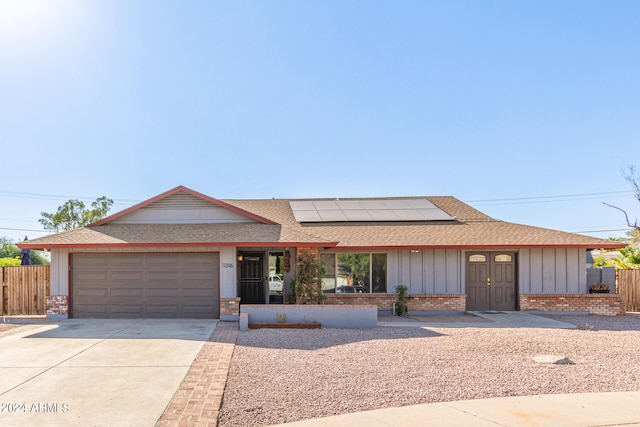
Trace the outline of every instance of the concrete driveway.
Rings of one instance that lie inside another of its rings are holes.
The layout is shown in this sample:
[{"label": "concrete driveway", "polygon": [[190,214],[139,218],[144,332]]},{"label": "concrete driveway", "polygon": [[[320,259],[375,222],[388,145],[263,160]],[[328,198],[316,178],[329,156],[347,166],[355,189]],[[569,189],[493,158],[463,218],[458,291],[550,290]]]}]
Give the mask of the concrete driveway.
[{"label": "concrete driveway", "polygon": [[42,425],[55,426],[153,426],[162,415],[199,351],[215,329],[217,320],[85,320],[71,319],[48,325],[30,325],[0,334],[0,426]]}]

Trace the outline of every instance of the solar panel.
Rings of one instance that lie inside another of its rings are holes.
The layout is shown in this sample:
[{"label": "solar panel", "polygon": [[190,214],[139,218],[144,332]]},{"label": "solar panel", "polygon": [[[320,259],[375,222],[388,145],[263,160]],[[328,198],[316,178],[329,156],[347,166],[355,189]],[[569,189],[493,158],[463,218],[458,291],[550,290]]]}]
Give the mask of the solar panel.
[{"label": "solar panel", "polygon": [[290,205],[295,217],[298,222],[351,222],[374,221],[384,222],[395,221],[438,221],[453,220],[454,218],[443,211],[432,203],[425,199],[377,199],[355,200],[337,200],[319,200],[291,201]]}]

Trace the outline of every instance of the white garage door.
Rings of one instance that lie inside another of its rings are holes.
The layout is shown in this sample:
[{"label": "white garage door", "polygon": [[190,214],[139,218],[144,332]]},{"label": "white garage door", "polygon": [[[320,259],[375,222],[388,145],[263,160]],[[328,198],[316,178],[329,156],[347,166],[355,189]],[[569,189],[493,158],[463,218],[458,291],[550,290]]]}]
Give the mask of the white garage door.
[{"label": "white garage door", "polygon": [[101,254],[73,254],[71,260],[72,316],[78,318],[219,318],[219,255],[215,253],[103,253]]}]

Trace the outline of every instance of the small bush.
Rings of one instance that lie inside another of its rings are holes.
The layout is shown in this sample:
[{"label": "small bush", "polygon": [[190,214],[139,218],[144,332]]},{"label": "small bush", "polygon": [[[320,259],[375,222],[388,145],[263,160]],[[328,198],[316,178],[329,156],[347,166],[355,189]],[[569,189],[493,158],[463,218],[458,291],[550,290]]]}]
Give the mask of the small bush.
[{"label": "small bush", "polygon": [[395,306],[395,314],[398,316],[402,316],[406,314],[408,310],[406,299],[406,295],[408,291],[408,287],[403,285],[399,285],[395,288],[398,293],[398,299]]},{"label": "small bush", "polygon": [[598,284],[590,285],[589,288],[590,290],[597,291],[610,291],[610,285],[605,283],[596,283]]},{"label": "small bush", "polygon": [[4,257],[6,258],[0,258],[0,266],[20,266],[21,264],[21,259],[18,257],[14,258],[8,257]]}]

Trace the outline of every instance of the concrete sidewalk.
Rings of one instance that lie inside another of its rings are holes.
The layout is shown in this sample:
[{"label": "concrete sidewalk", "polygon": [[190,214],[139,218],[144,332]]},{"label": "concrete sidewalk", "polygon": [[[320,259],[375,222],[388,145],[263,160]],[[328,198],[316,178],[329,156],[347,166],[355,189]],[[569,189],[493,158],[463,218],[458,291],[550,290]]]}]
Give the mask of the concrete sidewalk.
[{"label": "concrete sidewalk", "polygon": [[543,426],[583,427],[608,426],[640,426],[640,411],[638,407],[640,392],[545,395],[499,398],[436,403],[376,410],[289,423],[280,426],[295,427],[323,427],[329,425],[333,427],[360,426],[376,427],[449,426],[499,426],[520,427]]}]

